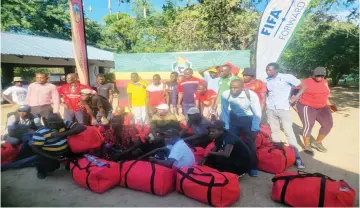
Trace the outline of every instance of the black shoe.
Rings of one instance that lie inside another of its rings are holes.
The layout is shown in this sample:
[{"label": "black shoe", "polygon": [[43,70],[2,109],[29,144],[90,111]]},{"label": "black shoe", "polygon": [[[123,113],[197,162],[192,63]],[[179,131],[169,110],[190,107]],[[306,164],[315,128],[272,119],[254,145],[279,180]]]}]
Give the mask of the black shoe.
[{"label": "black shoe", "polygon": [[313,156],[314,155],[314,151],[313,150],[310,146],[309,144],[308,146],[307,146],[304,148],[304,152],[308,154]]},{"label": "black shoe", "polygon": [[320,152],[326,153],[327,151],[327,149],[323,146],[321,142],[319,143],[311,143],[312,147],[316,149]]},{"label": "black shoe", "polygon": [[48,176],[47,175],[46,173],[40,172],[38,170],[37,174],[37,178],[40,179],[44,179]]}]

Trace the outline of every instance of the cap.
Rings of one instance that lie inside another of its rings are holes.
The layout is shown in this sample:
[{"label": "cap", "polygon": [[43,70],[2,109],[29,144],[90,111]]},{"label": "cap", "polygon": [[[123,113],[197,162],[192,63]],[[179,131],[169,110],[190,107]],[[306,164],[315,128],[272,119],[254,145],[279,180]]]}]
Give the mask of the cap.
[{"label": "cap", "polygon": [[212,72],[217,73],[217,69],[214,67],[210,67],[212,68],[208,69],[208,72]]},{"label": "cap", "polygon": [[168,136],[179,136],[179,131],[173,128],[169,128],[171,129],[167,129],[167,130],[163,132],[163,135]]},{"label": "cap", "polygon": [[163,110],[169,110],[169,106],[166,104],[161,104],[157,106],[156,109]]},{"label": "cap", "polygon": [[14,76],[13,81],[12,83],[17,82],[23,82],[24,81],[22,77],[15,77]]},{"label": "cap", "polygon": [[252,68],[245,68],[242,73],[243,75],[252,76],[256,76],[256,73],[254,69]]},{"label": "cap", "polygon": [[18,112],[30,112],[31,108],[29,105],[21,105],[18,110]]},{"label": "cap", "polygon": [[92,94],[92,90],[88,89],[82,89],[81,92],[81,94]]},{"label": "cap", "polygon": [[219,120],[214,120],[216,121],[212,121],[209,127],[209,128],[220,129],[220,130],[224,129],[225,123],[223,121]]},{"label": "cap", "polygon": [[195,107],[191,107],[187,112],[187,114],[193,115],[194,114],[200,114],[200,110],[199,109]]},{"label": "cap", "polygon": [[323,67],[316,67],[313,71],[313,75],[316,76],[326,76],[326,69]]}]

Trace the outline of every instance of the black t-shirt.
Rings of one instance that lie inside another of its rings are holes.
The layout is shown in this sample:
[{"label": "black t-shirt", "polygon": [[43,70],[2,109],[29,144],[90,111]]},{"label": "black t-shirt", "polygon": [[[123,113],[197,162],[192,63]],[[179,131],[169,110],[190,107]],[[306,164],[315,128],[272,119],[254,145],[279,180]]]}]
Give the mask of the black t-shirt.
[{"label": "black t-shirt", "polygon": [[109,99],[109,91],[110,89],[114,89],[114,87],[112,83],[106,83],[102,85],[98,84],[94,84],[93,87],[97,89],[97,94],[98,94],[108,99]]},{"label": "black t-shirt", "polygon": [[234,145],[235,143],[240,141],[240,137],[237,136],[231,133],[226,130],[225,129],[223,135],[215,140],[215,145],[217,150],[224,150],[226,145],[229,144],[230,144]]},{"label": "black t-shirt", "polygon": [[112,108],[112,106],[106,98],[100,95],[95,95],[91,97],[88,102],[87,102],[89,106],[93,109],[99,109],[100,107],[104,109],[106,111],[110,111]]}]

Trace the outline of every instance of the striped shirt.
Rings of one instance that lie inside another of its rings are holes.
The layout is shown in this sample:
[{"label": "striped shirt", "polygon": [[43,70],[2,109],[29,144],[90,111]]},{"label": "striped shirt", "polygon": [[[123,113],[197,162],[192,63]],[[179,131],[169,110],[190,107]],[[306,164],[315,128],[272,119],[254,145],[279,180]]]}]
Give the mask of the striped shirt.
[{"label": "striped shirt", "polygon": [[[33,136],[32,146],[33,145],[40,146],[43,150],[48,152],[57,156],[63,155],[69,151],[68,145],[66,137],[52,137],[52,133],[56,132],[56,130],[52,129],[47,128],[49,127],[44,127],[35,132]],[[71,129],[75,126],[76,122],[68,121],[64,121],[64,127],[59,130],[58,132],[63,132]]]}]

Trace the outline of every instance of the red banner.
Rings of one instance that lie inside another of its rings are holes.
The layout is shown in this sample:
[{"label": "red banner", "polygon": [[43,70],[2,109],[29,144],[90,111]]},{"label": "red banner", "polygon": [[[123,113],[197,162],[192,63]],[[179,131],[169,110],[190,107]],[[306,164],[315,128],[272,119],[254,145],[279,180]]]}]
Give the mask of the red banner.
[{"label": "red banner", "polygon": [[69,0],[70,8],[71,25],[72,33],[73,52],[80,83],[84,84],[89,85],[88,63],[87,56],[86,42],[85,31],[85,26],[83,13],[83,9],[82,0]]}]

